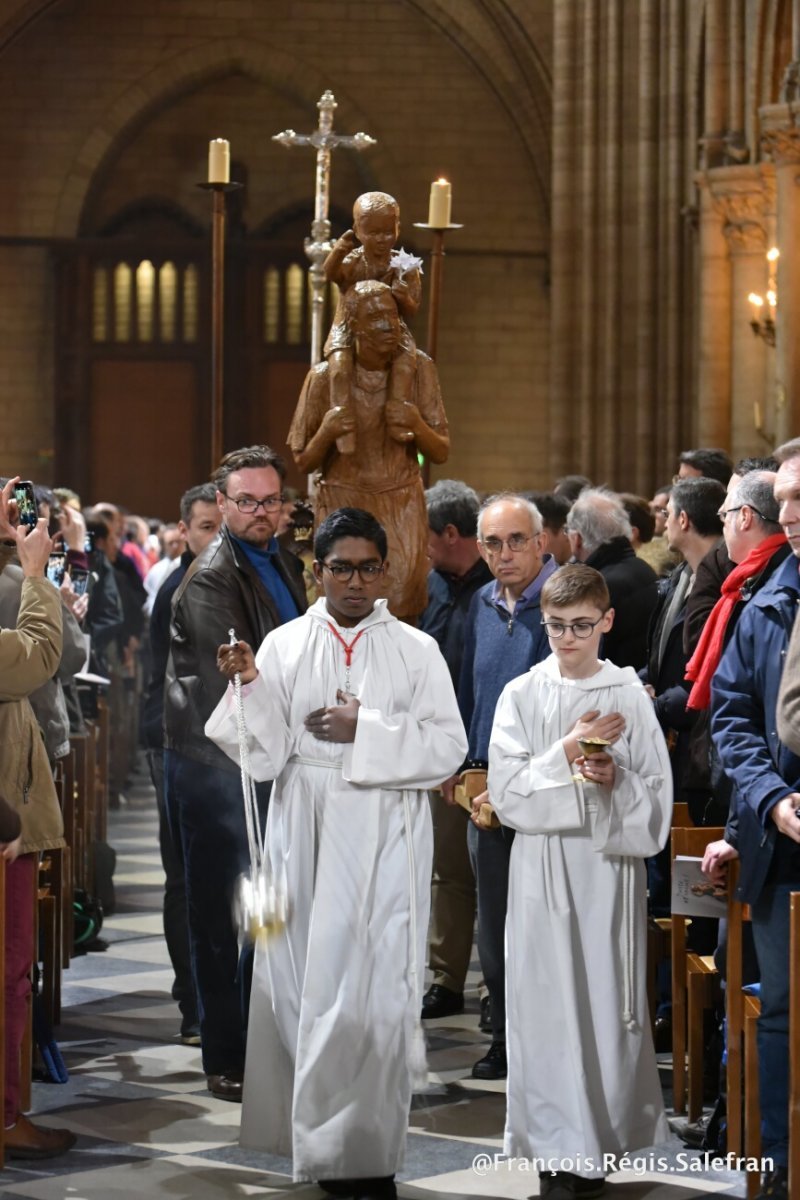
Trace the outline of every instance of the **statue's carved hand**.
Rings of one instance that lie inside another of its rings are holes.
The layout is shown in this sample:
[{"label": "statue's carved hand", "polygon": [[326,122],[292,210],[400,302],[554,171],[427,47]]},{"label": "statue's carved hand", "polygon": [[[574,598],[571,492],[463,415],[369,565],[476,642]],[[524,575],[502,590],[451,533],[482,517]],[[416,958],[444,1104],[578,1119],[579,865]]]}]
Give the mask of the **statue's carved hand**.
[{"label": "statue's carved hand", "polygon": [[326,436],[332,440],[354,431],[355,427],[355,422],[352,406],[334,406],[325,413],[321,426]]},{"label": "statue's carved hand", "polygon": [[349,229],[343,233],[337,242],[337,246],[348,251],[352,251],[359,243],[353,230]]}]

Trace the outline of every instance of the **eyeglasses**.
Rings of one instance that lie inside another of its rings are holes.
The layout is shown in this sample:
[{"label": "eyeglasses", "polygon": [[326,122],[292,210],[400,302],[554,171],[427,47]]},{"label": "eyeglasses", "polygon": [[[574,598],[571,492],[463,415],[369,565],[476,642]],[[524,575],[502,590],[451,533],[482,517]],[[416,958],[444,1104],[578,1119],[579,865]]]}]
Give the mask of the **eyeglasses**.
[{"label": "eyeglasses", "polygon": [[595,628],[605,617],[602,616],[593,622],[587,620],[570,623],[543,621],[541,623],[549,638],[560,639],[567,630],[571,630],[577,639],[586,639],[591,636]]},{"label": "eyeglasses", "polygon": [[661,517],[666,518],[669,514],[669,509],[666,507],[659,507],[651,509],[651,514],[655,517]]},{"label": "eyeglasses", "polygon": [[259,508],[263,508],[265,512],[277,511],[285,502],[285,497],[281,495],[267,497],[261,500],[257,500],[249,497],[237,498],[229,497],[226,493],[226,498],[235,504],[239,511],[244,514],[251,515],[256,513]]},{"label": "eyeglasses", "polygon": [[748,504],[744,504],[730,508],[718,510],[717,515],[720,520],[724,523],[729,514],[737,512],[746,507],[759,516],[763,520],[772,523],[770,519],[766,517],[762,512],[753,506]]},{"label": "eyeglasses", "polygon": [[332,576],[338,581],[349,582],[357,571],[362,583],[368,583],[375,581],[383,572],[385,564],[365,563],[355,565],[347,563],[335,563],[329,564],[324,562],[320,565],[329,571]]},{"label": "eyeglasses", "polygon": [[489,537],[481,540],[484,547],[491,556],[500,553],[505,545],[513,553],[519,553],[524,550],[533,537],[524,535],[520,533],[514,533],[507,539],[502,539],[494,537]]}]

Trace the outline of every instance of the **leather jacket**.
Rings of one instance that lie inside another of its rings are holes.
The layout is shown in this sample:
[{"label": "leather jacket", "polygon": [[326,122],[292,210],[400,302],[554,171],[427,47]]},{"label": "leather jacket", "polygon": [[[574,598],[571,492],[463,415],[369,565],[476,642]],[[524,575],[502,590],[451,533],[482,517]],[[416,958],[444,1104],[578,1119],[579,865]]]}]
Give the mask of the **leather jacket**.
[{"label": "leather jacket", "polygon": [[[230,772],[239,769],[204,733],[205,723],[225,691],[228,682],[216,666],[217,648],[230,640],[229,631],[232,627],[238,639],[247,641],[256,652],[266,635],[282,623],[276,606],[250,562],[233,541],[225,525],[217,538],[192,562],[173,598],[170,653],[166,671],[164,715],[165,747]],[[294,555],[281,549],[276,556],[276,564],[302,615],[307,606],[302,577],[302,563]]]}]

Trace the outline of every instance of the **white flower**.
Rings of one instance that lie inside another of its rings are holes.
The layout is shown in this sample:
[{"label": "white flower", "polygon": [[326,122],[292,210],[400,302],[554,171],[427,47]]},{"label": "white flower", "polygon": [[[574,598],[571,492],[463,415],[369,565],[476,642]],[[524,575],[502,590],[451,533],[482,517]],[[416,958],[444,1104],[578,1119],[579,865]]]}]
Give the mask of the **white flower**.
[{"label": "white flower", "polygon": [[408,252],[402,248],[392,253],[390,260],[390,268],[396,268],[401,274],[416,269],[422,274],[423,272],[423,266],[422,259]]}]

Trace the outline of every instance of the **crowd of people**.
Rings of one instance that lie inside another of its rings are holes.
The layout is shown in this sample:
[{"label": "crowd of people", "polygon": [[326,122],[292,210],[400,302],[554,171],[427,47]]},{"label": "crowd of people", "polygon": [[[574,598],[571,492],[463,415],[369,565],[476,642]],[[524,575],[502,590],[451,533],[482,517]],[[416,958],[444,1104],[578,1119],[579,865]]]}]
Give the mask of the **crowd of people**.
[{"label": "crowd of people", "polygon": [[[600,1195],[610,1156],[663,1141],[666,1129],[645,992],[645,919],[670,912],[669,831],[673,798],[686,803],[695,825],[725,825],[725,839],[709,843],[703,866],[713,883],[740,857],[740,895],[752,906],[753,970],[760,978],[759,1058],[765,1199],[788,1196],[788,894],[800,885],[800,629],[793,635],[800,592],[800,444],[797,438],[766,458],[732,461],[718,449],[682,453],[673,479],[648,499],[568,475],[550,491],[508,492],[482,499],[467,483],[444,479],[427,489],[429,600],[415,627],[388,612],[392,565],[385,531],[374,515],[348,507],[329,512],[311,540],[308,507],[286,498],[284,461],[265,445],[226,454],[211,480],[185,492],[175,523],[151,522],[104,501],[85,508],[71,490],[37,488],[38,523],[20,526],[13,479],[0,494],[0,646],[5,754],[0,793],[0,845],[7,864],[5,1122],[8,1154],[45,1159],[70,1149],[74,1136],[31,1121],[19,1111],[19,1054],[32,966],[32,877],[40,851],[63,844],[53,773],[102,687],[111,715],[110,803],[119,803],[143,749],[156,791],[165,882],[164,923],[183,1042],[199,1046],[210,1092],[243,1105],[242,1141],[293,1157],[295,1178],[319,1181],[333,1196],[393,1200],[413,1088],[424,1079],[424,1022],[461,1014],[476,925],[485,1054],[471,1068],[476,1080],[508,1079],[507,1154],[542,1161],[540,1191],[554,1200]],[[239,745],[246,736],[255,802],[271,869],[285,884],[290,914],[283,935],[241,950],[231,900],[251,857],[242,798]],[[654,1035],[670,1041],[669,985],[664,981]],[[696,922],[704,952],[715,949],[718,931]]]}]

